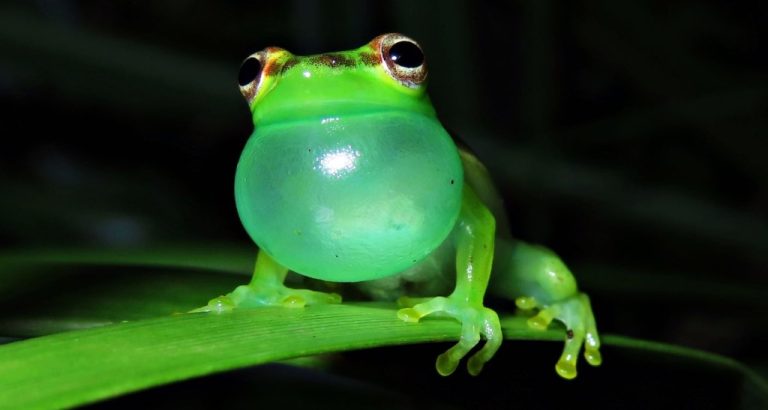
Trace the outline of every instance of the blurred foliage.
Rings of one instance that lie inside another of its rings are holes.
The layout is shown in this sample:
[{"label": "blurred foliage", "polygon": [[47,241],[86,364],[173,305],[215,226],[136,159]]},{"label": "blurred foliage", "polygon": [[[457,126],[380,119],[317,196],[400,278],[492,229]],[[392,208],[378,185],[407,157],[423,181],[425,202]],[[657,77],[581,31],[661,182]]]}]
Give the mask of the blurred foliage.
[{"label": "blurred foliage", "polygon": [[[45,0],[0,2],[0,108],[3,140],[0,157],[0,245],[5,249],[67,248],[153,249],[161,244],[234,243],[246,249],[250,242],[237,220],[232,191],[235,164],[252,126],[234,81],[242,58],[270,44],[302,54],[357,47],[382,32],[399,31],[414,37],[425,49],[430,68],[430,95],[444,122],[472,146],[491,169],[506,200],[515,235],[553,247],[568,262],[592,297],[601,331],[696,347],[733,357],[768,375],[766,303],[768,292],[768,171],[763,140],[767,132],[768,4],[759,0],[728,2],[683,0],[638,2],[525,0],[504,3],[457,1],[430,2],[378,1],[207,2],[184,0],[146,2]],[[30,293],[47,284],[33,275],[5,279],[14,272],[4,267],[2,290]],[[50,287],[77,293],[79,283],[52,281]],[[33,309],[33,303],[20,303],[17,310]]]}]

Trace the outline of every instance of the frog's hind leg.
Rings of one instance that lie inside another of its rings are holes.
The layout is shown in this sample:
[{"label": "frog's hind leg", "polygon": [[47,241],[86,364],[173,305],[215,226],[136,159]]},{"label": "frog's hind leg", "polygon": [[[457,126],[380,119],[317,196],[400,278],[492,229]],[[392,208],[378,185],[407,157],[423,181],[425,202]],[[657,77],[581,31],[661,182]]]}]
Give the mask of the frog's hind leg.
[{"label": "frog's hind leg", "polygon": [[528,320],[528,326],[537,329],[546,329],[554,319],[561,322],[566,326],[565,346],[556,366],[557,373],[568,380],[577,376],[576,365],[578,356],[583,344],[585,358],[590,365],[599,366],[602,360],[599,350],[600,342],[589,297],[578,290],[575,279],[567,267],[554,252],[544,247],[516,241],[512,244],[501,245],[506,248],[502,260],[497,261],[504,273],[495,275],[494,289],[503,293],[502,296],[521,295],[514,300],[519,309],[535,313]]}]

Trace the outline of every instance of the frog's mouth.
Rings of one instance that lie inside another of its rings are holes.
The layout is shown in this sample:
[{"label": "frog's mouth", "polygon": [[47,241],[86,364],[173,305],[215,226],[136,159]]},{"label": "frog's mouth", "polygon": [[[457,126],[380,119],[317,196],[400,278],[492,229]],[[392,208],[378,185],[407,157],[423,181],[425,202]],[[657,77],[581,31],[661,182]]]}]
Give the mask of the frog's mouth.
[{"label": "frog's mouth", "polygon": [[263,126],[283,123],[329,121],[340,118],[364,115],[395,113],[403,115],[425,116],[436,119],[434,110],[430,105],[405,106],[374,102],[346,100],[333,100],[298,104],[284,105],[267,109],[253,109],[253,120],[256,125]]}]

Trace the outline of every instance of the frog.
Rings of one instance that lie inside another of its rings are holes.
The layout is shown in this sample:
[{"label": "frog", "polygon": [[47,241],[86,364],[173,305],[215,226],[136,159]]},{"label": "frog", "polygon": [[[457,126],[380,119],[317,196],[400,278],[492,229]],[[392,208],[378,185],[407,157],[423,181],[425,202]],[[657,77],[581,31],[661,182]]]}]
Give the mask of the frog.
[{"label": "frog", "polygon": [[477,376],[498,350],[503,338],[498,312],[484,305],[486,294],[513,302],[519,311],[528,313],[527,325],[534,329],[547,329],[553,321],[565,325],[564,347],[554,369],[564,379],[574,379],[582,346],[587,363],[601,365],[600,342],[589,297],[579,290],[573,274],[561,259],[548,248],[512,237],[503,202],[488,170],[475,153],[442,125],[426,91],[428,69],[423,49],[416,41],[398,32],[380,35],[358,49],[298,57],[283,48],[270,46],[245,58],[238,73],[239,90],[248,104],[255,129],[243,149],[235,173],[235,204],[243,227],[258,248],[251,282],[212,300],[196,311],[217,312],[264,306],[281,306],[290,308],[341,303],[340,293],[292,287],[284,283],[289,272],[327,283],[353,285],[370,299],[396,301],[399,308],[392,318],[416,324],[429,315],[452,318],[462,325],[457,343],[438,356],[435,366],[439,374],[449,376],[475,347],[486,340],[466,362],[468,373]]}]

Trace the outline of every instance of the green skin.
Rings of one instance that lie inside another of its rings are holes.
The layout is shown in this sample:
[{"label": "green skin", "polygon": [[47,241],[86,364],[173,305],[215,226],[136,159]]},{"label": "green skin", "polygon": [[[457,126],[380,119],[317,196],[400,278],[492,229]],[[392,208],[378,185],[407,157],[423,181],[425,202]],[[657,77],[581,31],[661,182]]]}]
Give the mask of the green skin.
[{"label": "green skin", "polygon": [[599,340],[589,298],[578,290],[575,279],[563,262],[550,249],[513,239],[509,233],[501,201],[484,166],[471,152],[457,147],[439,121],[425,91],[426,67],[404,68],[393,62],[388,48],[400,41],[415,42],[399,34],[386,34],[355,50],[303,57],[273,47],[252,55],[261,62],[261,74],[240,87],[252,111],[255,129],[241,157],[236,176],[236,202],[243,225],[259,247],[252,282],[216,299],[197,311],[223,311],[238,307],[271,306],[302,307],[306,305],[342,302],[340,295],[286,287],[283,283],[288,271],[329,282],[352,282],[373,299],[399,300],[398,319],[413,323],[432,313],[455,318],[463,325],[459,342],[437,358],[436,368],[441,375],[452,374],[460,361],[484,337],[487,342],[466,363],[470,374],[477,375],[498,349],[503,338],[497,313],[483,305],[486,290],[499,297],[514,299],[519,309],[534,311],[528,325],[543,330],[555,319],[568,328],[564,349],[555,369],[565,379],[575,378],[577,358],[583,344],[585,358],[591,365],[600,365]]}]

